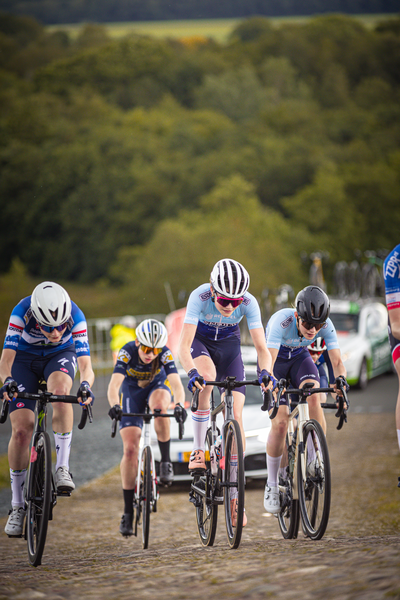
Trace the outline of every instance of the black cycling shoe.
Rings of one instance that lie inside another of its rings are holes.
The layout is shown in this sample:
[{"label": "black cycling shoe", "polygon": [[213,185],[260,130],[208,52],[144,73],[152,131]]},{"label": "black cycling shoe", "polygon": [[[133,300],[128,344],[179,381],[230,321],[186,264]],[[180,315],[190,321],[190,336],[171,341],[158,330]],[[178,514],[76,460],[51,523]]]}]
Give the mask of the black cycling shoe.
[{"label": "black cycling shoe", "polygon": [[133,514],[129,513],[124,513],[122,516],[120,525],[119,530],[122,535],[126,537],[132,536],[133,534]]},{"label": "black cycling shoe", "polygon": [[171,462],[161,462],[160,465],[160,476],[159,478],[161,483],[166,486],[170,486],[172,483],[174,479],[174,474],[173,467]]}]

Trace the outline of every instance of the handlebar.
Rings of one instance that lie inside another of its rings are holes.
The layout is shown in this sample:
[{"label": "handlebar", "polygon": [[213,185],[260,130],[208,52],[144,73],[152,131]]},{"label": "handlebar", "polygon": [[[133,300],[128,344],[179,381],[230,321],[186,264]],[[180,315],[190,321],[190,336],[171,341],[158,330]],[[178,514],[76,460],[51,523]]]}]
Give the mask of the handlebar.
[{"label": "handlebar", "polygon": [[[301,399],[290,404],[293,406],[297,406],[297,404],[306,398],[316,393],[335,393],[333,387],[320,388],[314,387],[313,383],[306,383],[303,388],[297,389],[287,388],[287,382],[285,379],[281,379],[278,384],[277,389],[277,397],[272,399],[272,410],[270,414],[270,419],[275,419],[278,410],[281,397],[285,390],[288,394],[298,395]],[[345,385],[339,382],[337,386],[342,393],[342,396],[336,395],[337,403],[321,403],[321,408],[336,409],[335,416],[340,419],[337,428],[339,431],[345,422],[347,422],[347,410],[350,404],[346,393]],[[266,411],[270,405],[270,400],[266,398],[264,393],[264,401],[261,410]],[[347,407],[345,410],[344,406],[346,402]]]},{"label": "handlebar", "polygon": [[[161,409],[156,409],[151,413],[121,413],[121,417],[127,417],[125,416],[136,417],[140,417],[144,419],[150,421],[151,419],[160,417],[165,418],[175,418],[175,419],[179,426],[179,439],[182,440],[184,433],[184,422],[182,413],[177,418],[174,414],[168,413],[161,413]],[[111,427],[111,437],[114,438],[116,434],[117,427],[117,423],[119,419],[113,419]]]},{"label": "handlebar", "polygon": [[[227,390],[227,392],[231,392],[236,388],[248,385],[260,386],[259,380],[236,381],[236,377],[232,376],[228,376],[225,380],[221,381],[204,381],[205,385],[213,385],[223,388]],[[198,388],[196,388],[193,393],[191,404],[191,411],[194,412],[198,411],[199,393],[202,391]],[[267,393],[271,394],[271,390],[267,390]]]},{"label": "handlebar", "polygon": [[[53,402],[62,402],[72,404],[80,404],[76,396],[70,395],[54,395],[47,391],[41,393],[33,394],[25,392],[18,392],[18,398],[38,401]],[[85,427],[88,417],[91,424],[93,420],[93,416],[91,404],[82,406],[82,413],[78,428],[82,429]],[[0,423],[2,424],[6,421],[9,410],[9,400],[3,400],[3,404],[0,416]],[[86,400],[86,392],[83,392],[82,399]]]}]

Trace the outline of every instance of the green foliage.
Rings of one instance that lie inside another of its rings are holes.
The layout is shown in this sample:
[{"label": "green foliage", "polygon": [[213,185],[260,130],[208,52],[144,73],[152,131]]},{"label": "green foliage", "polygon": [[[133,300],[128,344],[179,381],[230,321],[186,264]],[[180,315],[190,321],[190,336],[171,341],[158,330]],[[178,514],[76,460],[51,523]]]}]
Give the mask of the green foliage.
[{"label": "green foliage", "polygon": [[211,267],[220,256],[230,255],[244,262],[251,274],[254,293],[289,281],[295,288],[305,282],[300,263],[300,251],[329,250],[332,260],[353,258],[353,249],[392,248],[398,241],[399,156],[400,138],[400,46],[396,26],[385,25],[372,31],[345,15],[330,15],[278,26],[259,16],[239,23],[225,46],[198,37],[179,41],[133,35],[110,41],[103,25],[87,25],[75,39],[63,31],[50,33],[32,20],[0,15],[0,199],[4,227],[0,243],[0,273],[8,273],[18,258],[27,272],[22,279],[57,279],[75,285],[80,298],[80,283],[91,283],[96,303],[81,295],[87,309],[110,315],[122,300],[131,312],[167,310],[164,281],[169,281],[176,295],[181,288],[191,289],[207,278]]}]

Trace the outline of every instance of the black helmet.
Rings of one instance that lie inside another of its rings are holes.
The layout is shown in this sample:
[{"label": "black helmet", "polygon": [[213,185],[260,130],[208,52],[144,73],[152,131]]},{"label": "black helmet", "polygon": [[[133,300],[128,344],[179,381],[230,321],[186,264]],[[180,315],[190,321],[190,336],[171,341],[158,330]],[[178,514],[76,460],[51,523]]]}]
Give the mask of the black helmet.
[{"label": "black helmet", "polygon": [[330,305],[328,296],[319,286],[307,286],[297,294],[295,303],[297,312],[300,318],[309,323],[314,324],[321,324],[325,322],[329,316],[330,310]]}]

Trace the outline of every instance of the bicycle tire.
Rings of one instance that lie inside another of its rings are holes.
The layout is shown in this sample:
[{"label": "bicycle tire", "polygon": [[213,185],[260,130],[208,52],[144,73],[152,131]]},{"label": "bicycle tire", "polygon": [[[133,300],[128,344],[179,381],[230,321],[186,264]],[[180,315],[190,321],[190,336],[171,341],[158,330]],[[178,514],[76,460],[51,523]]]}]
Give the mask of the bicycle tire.
[{"label": "bicycle tire", "polygon": [[[329,518],[331,498],[331,482],[329,454],[325,436],[321,426],[316,420],[309,420],[303,427],[304,453],[299,455],[298,472],[299,505],[305,534],[313,540],[318,540],[322,538],[326,530]],[[313,473],[308,466],[316,461]]]},{"label": "bicycle tire", "polygon": [[360,266],[358,262],[354,260],[349,264],[348,269],[348,289],[349,297],[353,300],[359,299],[361,292],[361,270]]},{"label": "bicycle tire", "polygon": [[[206,471],[205,475],[199,477],[199,482],[204,483],[205,492],[205,496],[199,497],[199,506],[196,505],[196,517],[198,530],[201,541],[204,546],[213,546],[217,528],[218,506],[213,500],[213,496],[216,488],[218,475],[212,475],[210,462],[211,450],[211,440],[212,438],[211,429],[208,429],[206,436]],[[208,450],[208,459],[207,457]]]},{"label": "bicycle tire", "polygon": [[36,567],[40,565],[44,549],[46,538],[51,507],[52,493],[52,478],[51,449],[50,438],[47,432],[41,432],[36,435],[31,452],[31,460],[29,473],[27,501],[26,532],[29,561],[31,565]]},{"label": "bicycle tire", "polygon": [[143,449],[141,465],[141,476],[140,501],[142,517],[142,541],[143,549],[147,549],[149,541],[151,504],[152,488],[151,465],[151,448],[147,446]]},{"label": "bicycle tire", "polygon": [[278,516],[278,521],[282,536],[286,539],[292,539],[297,538],[299,525],[299,504],[298,499],[293,499],[293,471],[290,467],[294,460],[294,448],[289,445],[288,435],[286,435],[285,445],[279,469],[279,487],[281,510]]},{"label": "bicycle tire", "polygon": [[333,275],[333,281],[334,293],[337,297],[341,298],[345,298],[348,294],[347,283],[347,278],[348,266],[345,261],[340,261],[335,264]]},{"label": "bicycle tire", "polygon": [[[243,447],[241,433],[239,425],[236,419],[226,422],[224,435],[225,443],[225,456],[224,467],[225,471],[224,490],[224,503],[226,527],[229,545],[233,549],[238,548],[241,540],[243,525],[244,503],[244,491],[245,481],[244,470]],[[233,524],[231,508],[231,490],[237,490],[237,500],[236,525]],[[237,455],[237,468],[235,468],[235,458]]]}]

